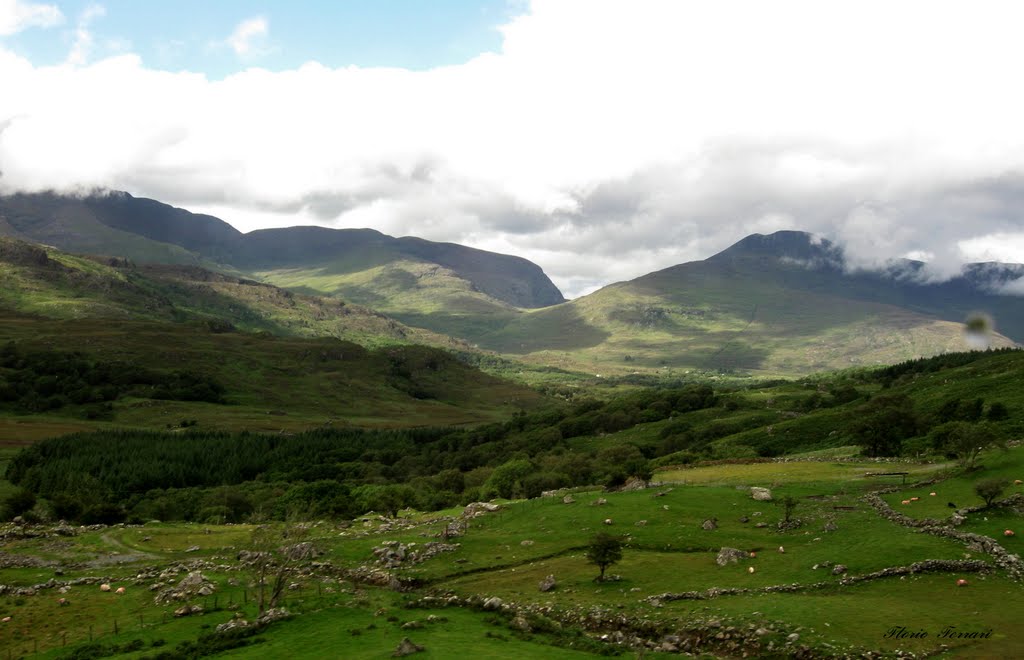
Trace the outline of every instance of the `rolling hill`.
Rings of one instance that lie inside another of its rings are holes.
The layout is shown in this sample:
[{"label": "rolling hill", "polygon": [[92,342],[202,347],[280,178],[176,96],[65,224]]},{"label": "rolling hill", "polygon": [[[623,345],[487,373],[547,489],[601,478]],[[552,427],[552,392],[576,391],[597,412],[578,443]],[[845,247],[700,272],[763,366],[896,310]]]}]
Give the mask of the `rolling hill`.
[{"label": "rolling hill", "polygon": [[447,243],[437,243],[413,237],[394,238],[370,229],[331,229],[311,226],[261,230],[243,234],[218,218],[189,212],[156,201],[114,192],[75,197],[47,193],[0,196],[0,235],[52,245],[68,252],[114,256],[146,263],[199,265],[235,274],[247,273],[310,293],[334,295],[388,312],[413,311],[419,325],[438,329],[467,316],[509,312],[514,308],[537,308],[565,301],[562,295],[538,266],[524,259]]},{"label": "rolling hill", "polygon": [[[924,263],[895,260],[880,272],[851,269],[840,247],[798,231],[750,236],[706,260],[681,264],[566,302],[538,266],[520,258],[410,237],[394,238],[369,229],[339,230],[317,227],[257,230],[244,235],[223,221],[120,192],[76,198],[47,194],[0,197],[0,234],[55,245],[67,251],[122,256],[136,262],[133,277],[156,277],[180,293],[175,307],[194,316],[224,317],[239,327],[288,334],[348,336],[365,344],[375,335],[445,346],[442,334],[530,363],[601,374],[661,373],[678,376],[680,371],[773,375],[789,375],[861,365],[882,364],[964,348],[963,322],[977,310],[995,318],[994,347],[1024,340],[1024,306],[1020,297],[1006,293],[1005,285],[1020,281],[1024,266],[1011,264],[970,264],[960,276],[941,282],[927,280]],[[333,299],[381,311],[407,327],[398,332],[393,321],[365,322],[358,338],[334,327]],[[284,293],[254,286],[249,279],[274,284],[302,297],[270,302]],[[131,296],[122,284],[108,286],[102,297]],[[68,300],[48,307],[82,307],[83,295]],[[144,318],[166,318],[150,302]],[[248,300],[242,308],[212,299]],[[304,306],[316,307],[298,315],[283,310]],[[97,306],[109,304],[86,295]]]},{"label": "rolling hill", "polygon": [[933,285],[912,278],[920,263],[898,262],[886,273],[846,271],[841,249],[801,232],[781,232],[768,236],[755,235],[706,260],[682,264],[623,283],[617,283],[563,305],[522,313],[499,330],[474,339],[483,347],[538,362],[581,367],[604,374],[672,369],[771,374],[795,374],[861,365],[886,364],[916,357],[965,349],[963,320],[973,311],[982,310],[995,317],[1003,333],[992,336],[992,346],[1012,346],[1010,337],[1024,337],[1024,302],[1019,297],[995,293],[992,285],[1020,275],[1019,266],[975,265],[963,277]]},{"label": "rolling hill", "polygon": [[244,278],[211,271],[198,266],[163,264],[137,264],[127,259],[76,256],[33,243],[0,237],[0,308],[20,314],[60,319],[129,320],[187,323],[226,331],[237,330],[295,337],[336,337],[371,347],[392,344],[421,344],[445,347],[465,347],[462,343],[444,335],[405,326],[381,313],[334,298],[305,295]]}]

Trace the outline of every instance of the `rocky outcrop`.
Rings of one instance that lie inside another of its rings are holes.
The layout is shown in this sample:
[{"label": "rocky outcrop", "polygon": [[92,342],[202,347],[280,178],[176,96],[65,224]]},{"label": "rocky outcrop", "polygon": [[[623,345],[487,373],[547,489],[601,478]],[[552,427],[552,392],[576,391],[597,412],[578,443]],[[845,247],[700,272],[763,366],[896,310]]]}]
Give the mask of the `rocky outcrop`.
[{"label": "rocky outcrop", "polygon": [[737,563],[748,558],[748,553],[739,549],[727,547],[722,547],[719,552],[716,558],[716,564],[720,566],[725,566],[730,563]]},{"label": "rocky outcrop", "polygon": [[442,553],[456,551],[461,544],[451,544],[440,542],[428,542],[421,545],[414,542],[406,544],[395,541],[386,541],[379,546],[375,547],[372,551],[378,563],[387,568],[396,568],[420,563]]},{"label": "rocky outcrop", "polygon": [[208,596],[214,593],[216,585],[205,577],[200,571],[192,571],[176,585],[160,589],[159,593],[155,596],[154,601],[157,605],[162,605],[177,601],[182,601],[194,598]]}]

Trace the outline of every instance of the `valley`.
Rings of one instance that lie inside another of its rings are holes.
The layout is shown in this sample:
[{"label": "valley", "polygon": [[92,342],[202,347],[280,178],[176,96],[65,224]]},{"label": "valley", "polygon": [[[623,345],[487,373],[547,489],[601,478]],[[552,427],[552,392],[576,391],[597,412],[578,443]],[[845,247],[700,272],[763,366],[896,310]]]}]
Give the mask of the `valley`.
[{"label": "valley", "polygon": [[[78,198],[41,194],[0,198],[0,657],[14,658],[383,657],[402,651],[429,657],[678,657],[1015,657],[1024,651],[1015,616],[1024,599],[1018,536],[1024,514],[1024,360],[1019,299],[1000,288],[1021,275],[1013,264],[975,266],[945,283],[921,280],[915,262],[893,263],[888,274],[847,269],[839,249],[800,232],[755,235],[706,260],[682,264],[566,301],[539,267],[520,258],[364,230],[297,228],[240,233],[222,221],[120,193]],[[996,320],[982,350],[968,351],[965,320],[980,310]]]}]

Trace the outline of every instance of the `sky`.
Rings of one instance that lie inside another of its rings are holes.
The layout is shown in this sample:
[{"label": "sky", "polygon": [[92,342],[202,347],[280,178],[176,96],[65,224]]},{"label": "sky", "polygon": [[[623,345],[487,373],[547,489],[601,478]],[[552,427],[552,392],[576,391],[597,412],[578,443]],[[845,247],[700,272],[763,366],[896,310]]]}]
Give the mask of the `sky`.
[{"label": "sky", "polygon": [[681,262],[705,258],[751,233],[800,228],[843,244],[853,265],[867,268],[897,256],[927,260],[934,278],[949,276],[967,261],[1024,261],[1024,93],[1019,68],[1024,59],[1024,4],[1013,0],[830,0],[488,0],[395,0],[107,2],[0,0],[0,193],[48,190],[79,193],[106,187],[218,216],[242,230],[303,224],[373,228],[395,236],[412,235],[523,256],[539,264],[569,298]]}]

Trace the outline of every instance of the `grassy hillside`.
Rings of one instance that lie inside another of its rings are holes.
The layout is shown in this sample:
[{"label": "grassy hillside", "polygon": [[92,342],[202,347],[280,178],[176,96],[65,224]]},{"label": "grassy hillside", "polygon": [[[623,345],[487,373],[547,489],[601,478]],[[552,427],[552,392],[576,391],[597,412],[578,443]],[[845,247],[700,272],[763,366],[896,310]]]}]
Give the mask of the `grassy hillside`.
[{"label": "grassy hillside", "polygon": [[[575,366],[606,375],[656,370],[678,374],[692,370],[763,375],[808,373],[861,365],[879,365],[966,348],[962,324],[944,321],[891,305],[851,299],[838,292],[822,293],[794,290],[777,277],[779,269],[799,270],[799,266],[778,266],[770,272],[751,272],[715,262],[696,262],[661,271],[630,282],[616,284],[566,304],[519,315],[504,327],[477,339],[483,348],[518,355],[529,361]],[[1012,341],[997,335],[995,346],[1012,345]]]},{"label": "grassy hillside", "polygon": [[[201,264],[221,271],[248,272],[314,268],[354,275],[369,269],[386,267],[393,262],[407,262],[443,269],[447,275],[490,304],[534,308],[562,302],[564,298],[539,267],[523,258],[494,253],[449,243],[437,243],[413,237],[395,238],[370,229],[332,229],[321,227],[299,227],[259,230],[244,235],[223,221],[124,193],[110,192],[76,198],[52,194],[22,194],[0,197],[0,235],[49,244],[69,252],[125,257],[144,263]],[[311,289],[317,293],[334,293],[334,289]],[[443,288],[433,292],[444,296]],[[388,297],[386,290],[377,293]]]},{"label": "grassy hillside", "polygon": [[[127,363],[159,371],[186,369],[213,379],[224,386],[227,404],[175,401],[154,401],[145,397],[120,399],[113,404],[113,421],[120,425],[148,428],[177,427],[183,419],[195,420],[202,429],[233,429],[294,430],[332,424],[367,426],[406,426],[479,422],[526,407],[540,400],[537,394],[478,372],[437,349],[399,345],[370,350],[351,342],[330,338],[290,338],[235,332],[222,332],[201,324],[174,324],[128,320],[113,323],[106,319],[54,320],[0,313],[0,334],[25,351],[75,349],[96,362]],[[18,438],[26,426],[54,423],[53,415],[4,417],[1,436]],[[84,424],[75,405],[62,410],[74,424]]]},{"label": "grassy hillside", "polygon": [[497,328],[521,314],[519,310],[478,291],[467,281],[450,270],[432,263],[396,259],[360,268],[334,264],[260,271],[254,274],[260,279],[286,289],[324,296],[334,296],[366,306],[387,314],[407,325],[461,338],[469,342]]},{"label": "grassy hillside", "polygon": [[459,343],[438,334],[405,326],[375,311],[334,298],[304,295],[247,279],[219,273],[195,266],[137,264],[126,259],[81,257],[31,243],[0,237],[0,307],[16,312],[63,319],[84,318],[120,320],[124,319],[205,323],[220,327],[285,336],[336,337],[371,346],[401,343],[415,343],[458,347]]},{"label": "grassy hillside", "polygon": [[[162,647],[174,653],[244,641],[227,656],[320,658],[326,648],[349,657],[381,657],[407,637],[439,658],[470,650],[480,656],[559,657],[617,654],[669,657],[681,650],[708,656],[816,657],[911,653],[964,657],[1018,657],[1024,650],[1017,620],[1023,597],[1019,548],[1024,447],[985,450],[970,469],[942,429],[986,429],[1001,440],[1019,441],[1024,433],[1024,351],[959,354],[757,385],[639,389],[603,402],[578,396],[568,406],[540,409],[474,428],[373,432],[322,430],[301,436],[204,434],[218,415],[187,431],[100,433],[43,441],[13,460],[10,477],[41,497],[28,517],[94,511],[159,522],[94,528],[0,527],[0,583],[32,591],[0,593],[0,618],[8,616],[0,652],[55,657],[101,643],[116,657],[142,657]],[[253,385],[292,365],[290,388],[275,403],[293,407],[311,396],[331,397],[318,373],[335,385],[388,372],[392,390],[403,383],[462,398],[474,384],[433,353],[344,352],[345,374],[327,348],[342,343],[211,334],[178,344],[136,322],[118,336],[109,328],[75,336],[98,357],[128,349],[127,359],[157,366],[191,361],[188,352],[208,345],[204,355],[229,382],[247,383],[236,406],[244,410]],[[309,541],[324,554],[290,569],[282,602],[294,616],[239,636],[206,636],[232,617],[256,618],[256,580],[238,550],[268,548],[259,521],[299,517],[309,524],[270,525],[275,538]],[[859,424],[893,411],[915,423],[882,457],[864,456],[870,440]],[[585,554],[598,531],[621,538],[622,552],[602,582]],[[211,587],[177,602],[154,601],[154,595],[198,569]],[[46,346],[72,326],[27,324],[19,344]],[[593,484],[622,485],[624,475],[648,471],[653,487],[616,493]],[[1004,480],[1003,498],[987,509],[975,486],[991,478]],[[370,405],[407,423],[426,409],[392,407],[382,397]],[[478,516],[443,507],[490,498],[499,508]],[[752,486],[771,488],[773,501],[753,500]],[[172,614],[185,602],[203,607],[190,617]],[[723,547],[737,550],[736,562],[715,561]],[[983,637],[941,636],[948,626]],[[101,581],[127,590],[122,595],[98,590]],[[242,340],[248,361],[232,372]],[[148,400],[147,417],[171,403]],[[408,558],[426,548],[439,551],[420,561]],[[385,546],[406,557],[387,564]],[[168,522],[183,517],[205,521],[199,525]],[[888,635],[901,627],[925,636]],[[538,589],[552,575],[554,589]],[[930,518],[930,530],[912,526]],[[10,322],[0,330],[19,336]],[[252,345],[267,340],[266,354]]]},{"label": "grassy hillside", "polygon": [[[676,657],[681,649],[706,657],[733,657],[742,651],[760,657],[819,657],[942,653],[943,657],[1020,657],[1024,642],[1017,620],[1024,598],[1019,582],[988,553],[957,539],[919,531],[887,520],[863,496],[892,484],[891,478],[866,476],[875,465],[810,462],[785,465],[774,475],[752,475],[740,464],[696,469],[692,479],[628,493],[575,492],[569,504],[559,497],[504,503],[498,511],[460,519],[461,508],[426,515],[408,511],[392,521],[370,514],[350,523],[321,522],[287,530],[291,538],[311,543],[323,554],[292,569],[282,603],[291,616],[240,636],[211,635],[215,627],[234,618],[256,619],[254,573],[235,558],[240,549],[259,547],[252,525],[188,525],[155,522],[129,527],[72,528],[59,536],[5,535],[6,568],[0,568],[0,582],[17,588],[40,584],[28,594],[0,594],[0,614],[5,617],[0,653],[55,658],[102,645],[112,656],[129,658],[241,642],[226,658],[318,658],[329,652],[359,659],[389,656],[404,637],[426,648],[425,657],[452,657],[470,652],[481,657],[570,658],[602,655]],[[907,464],[911,483],[884,497],[901,510],[915,510],[898,502],[935,491],[944,499],[986,474],[1021,475],[1024,450],[986,456],[983,471],[970,475],[943,475],[943,466]],[[456,520],[468,523],[449,549],[421,562],[403,561],[385,568],[373,551],[387,544],[415,549],[438,539],[439,531]],[[1002,535],[1004,526],[1019,527],[1020,514],[1004,507],[968,515],[964,530],[987,535],[1010,552],[1019,552],[1018,541]],[[621,558],[609,568],[610,581],[596,582],[597,569],[583,555],[597,531],[613,533],[624,541]],[[191,572],[199,571],[208,586],[206,594],[186,593],[182,600],[156,601],[153,597]],[[771,486],[774,498],[795,497],[797,525],[782,530],[783,507],[752,500],[748,486]],[[721,548],[736,548],[742,557],[720,566],[715,560]],[[948,626],[984,637],[941,637]],[[202,608],[191,616],[173,616],[184,603]],[[899,626],[926,636],[902,637],[887,634]],[[555,588],[540,592],[538,584],[553,575]],[[398,592],[381,586],[389,580],[402,586]],[[718,521],[716,530],[702,528],[709,518]],[[784,468],[806,475],[792,481]],[[938,476],[939,483],[917,483]]]}]

